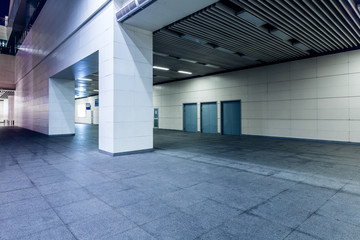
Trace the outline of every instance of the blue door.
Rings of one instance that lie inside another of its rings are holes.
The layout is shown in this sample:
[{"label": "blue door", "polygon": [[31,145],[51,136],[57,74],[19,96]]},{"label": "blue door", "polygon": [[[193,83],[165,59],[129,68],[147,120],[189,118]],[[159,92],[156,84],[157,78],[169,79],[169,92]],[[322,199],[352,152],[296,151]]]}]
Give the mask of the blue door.
[{"label": "blue door", "polygon": [[241,135],[241,106],[240,101],[229,101],[227,102],[222,102],[222,134],[229,135]]},{"label": "blue door", "polygon": [[202,103],[201,106],[201,131],[204,133],[217,133],[217,104],[215,103]]},{"label": "blue door", "polygon": [[197,104],[195,103],[193,104],[184,104],[184,113],[183,117],[184,125],[184,131],[187,132],[197,132]]}]

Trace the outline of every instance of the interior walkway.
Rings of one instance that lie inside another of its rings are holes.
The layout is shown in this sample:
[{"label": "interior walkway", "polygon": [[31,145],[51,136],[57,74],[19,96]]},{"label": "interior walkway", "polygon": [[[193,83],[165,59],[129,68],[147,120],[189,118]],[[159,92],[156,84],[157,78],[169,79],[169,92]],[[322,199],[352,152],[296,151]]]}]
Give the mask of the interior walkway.
[{"label": "interior walkway", "polygon": [[217,239],[357,239],[360,234],[360,210],[359,145],[252,137],[237,137],[214,135],[191,134],[172,131],[156,130],[154,136],[156,150],[152,153],[114,157],[97,153],[97,127],[77,124],[75,137],[50,137],[13,127],[0,127],[0,239]]}]

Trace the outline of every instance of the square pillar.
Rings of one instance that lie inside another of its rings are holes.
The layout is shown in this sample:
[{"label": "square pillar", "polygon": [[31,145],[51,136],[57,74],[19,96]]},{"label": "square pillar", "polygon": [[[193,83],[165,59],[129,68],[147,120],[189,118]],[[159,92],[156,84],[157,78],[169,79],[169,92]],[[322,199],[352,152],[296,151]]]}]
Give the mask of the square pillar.
[{"label": "square pillar", "polygon": [[152,151],[153,147],[153,121],[152,117],[153,101],[153,73],[152,69],[153,63],[152,55],[153,53],[152,32],[121,24],[115,21],[113,41],[100,50],[99,55],[99,150],[112,156],[148,151]]}]

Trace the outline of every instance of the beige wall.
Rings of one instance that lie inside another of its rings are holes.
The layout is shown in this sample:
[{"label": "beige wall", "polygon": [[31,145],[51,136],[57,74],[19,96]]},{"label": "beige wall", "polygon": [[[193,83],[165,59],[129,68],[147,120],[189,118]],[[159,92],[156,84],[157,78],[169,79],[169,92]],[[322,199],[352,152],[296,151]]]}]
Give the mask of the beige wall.
[{"label": "beige wall", "polygon": [[182,105],[186,103],[198,103],[198,128],[200,131],[200,102],[218,102],[218,132],[221,132],[220,102],[228,100],[242,100],[242,134],[270,136],[360,142],[360,50],[348,52],[251,69],[178,82],[154,86],[154,107],[159,108],[159,120],[160,128],[182,130],[183,126]]}]

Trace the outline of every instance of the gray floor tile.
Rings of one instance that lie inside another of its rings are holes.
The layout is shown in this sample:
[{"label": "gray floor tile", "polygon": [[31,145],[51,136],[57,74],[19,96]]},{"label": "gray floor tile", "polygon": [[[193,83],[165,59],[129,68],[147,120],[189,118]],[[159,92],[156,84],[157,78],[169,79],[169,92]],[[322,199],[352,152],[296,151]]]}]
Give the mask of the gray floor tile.
[{"label": "gray floor tile", "polygon": [[247,239],[251,240],[256,239],[260,239],[264,240],[267,239],[271,240],[276,239],[282,239],[286,237],[291,231],[291,229],[256,216],[245,214],[243,214],[240,216],[232,219],[224,223],[220,228],[222,230],[230,234],[238,237],[238,239]]},{"label": "gray floor tile", "polygon": [[21,237],[22,240],[76,240],[76,239],[73,235],[65,226],[61,226],[61,227],[52,228],[39,232],[26,236]]},{"label": "gray floor tile", "polygon": [[138,227],[119,234],[114,235],[104,239],[105,240],[120,240],[118,239],[125,240],[156,240],[156,238],[155,238],[140,228]]},{"label": "gray floor tile", "polygon": [[230,234],[231,233],[225,232],[225,231],[218,228],[216,228],[202,235],[197,239],[202,240],[238,240],[239,238],[235,236]]},{"label": "gray floor tile", "polygon": [[85,190],[83,189],[74,189],[76,190],[65,191],[58,193],[51,194],[47,195],[44,196],[52,207],[58,207],[85,200],[92,198],[93,198],[93,195],[92,195]]},{"label": "gray floor tile", "polygon": [[34,197],[36,198],[32,198],[24,200],[12,202],[6,204],[0,205],[0,220],[6,219],[9,218],[13,218],[21,215],[25,215],[43,210],[47,209],[51,208],[50,207],[44,199],[43,197]]},{"label": "gray floor tile", "polygon": [[359,226],[360,228],[360,200],[359,196],[350,194],[342,193],[338,193],[332,198],[323,206],[317,211],[318,214],[324,216],[341,221],[347,223]]},{"label": "gray floor tile", "polygon": [[296,231],[293,232],[287,236],[284,240],[320,240],[320,238],[314,236],[308,235],[310,234],[303,233]]},{"label": "gray floor tile", "polygon": [[47,195],[61,192],[66,191],[68,191],[81,188],[81,187],[77,182],[70,180],[71,181],[60,182],[46,185],[40,186],[38,188],[41,193],[45,195]]},{"label": "gray floor tile", "polygon": [[0,221],[1,239],[21,239],[32,234],[48,229],[58,227],[63,225],[62,221],[58,217],[53,210],[47,210],[41,211],[27,215],[25,215]]},{"label": "gray floor tile", "polygon": [[134,228],[137,226],[125,217],[120,214],[113,211],[103,211],[102,213],[92,216],[75,223],[69,225],[70,229],[79,240],[91,240],[106,239],[114,235],[127,231],[129,229]]},{"label": "gray floor tile", "polygon": [[34,188],[30,188],[12,191],[0,193],[0,205],[12,202],[36,197],[40,197],[41,196],[39,192],[36,188],[32,187]]},{"label": "gray floor tile", "polygon": [[139,225],[141,225],[157,219],[175,212],[177,211],[176,209],[168,206],[160,201],[156,200],[146,200],[136,204],[120,208],[119,209],[120,212]]},{"label": "gray floor tile", "polygon": [[299,230],[306,233],[316,236],[322,239],[343,240],[345,239],[350,240],[354,240],[359,239],[360,233],[360,227],[359,227],[326,217],[317,215],[312,215],[307,221],[300,225]]},{"label": "gray floor tile", "polygon": [[206,229],[211,229],[215,227],[220,225],[227,220],[243,212],[238,209],[229,207],[221,203],[210,200],[206,200],[201,202],[200,202],[190,206],[182,210],[186,213],[195,217],[202,227]]},{"label": "gray floor tile", "polygon": [[195,219],[195,218],[187,214],[178,212],[180,213],[174,213],[154,221],[141,226],[144,230],[148,232],[152,235],[157,239],[194,239],[205,233],[205,229],[201,227],[201,226]]},{"label": "gray floor tile", "polygon": [[77,202],[67,205],[60,207],[55,208],[55,210],[60,217],[66,224],[79,221],[83,221],[84,220],[90,216],[98,214],[102,212],[112,210],[109,206],[102,202],[98,200],[93,198],[93,199]]},{"label": "gray floor tile", "polygon": [[169,205],[180,209],[189,207],[189,206],[203,201],[207,198],[206,197],[191,189],[183,189],[185,190],[181,190],[174,192],[169,193],[159,197],[159,199]]},{"label": "gray floor tile", "polygon": [[128,189],[130,190],[126,190],[118,192],[111,192],[105,195],[98,197],[101,199],[107,204],[113,207],[117,208],[135,204],[141,201],[148,199],[150,199],[150,196],[142,192],[135,189]]}]

